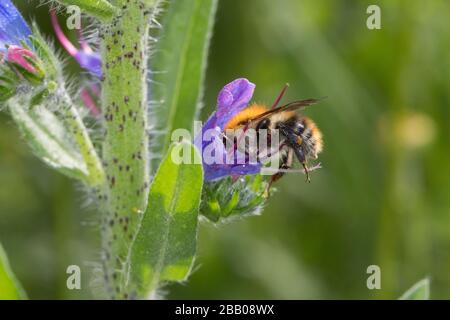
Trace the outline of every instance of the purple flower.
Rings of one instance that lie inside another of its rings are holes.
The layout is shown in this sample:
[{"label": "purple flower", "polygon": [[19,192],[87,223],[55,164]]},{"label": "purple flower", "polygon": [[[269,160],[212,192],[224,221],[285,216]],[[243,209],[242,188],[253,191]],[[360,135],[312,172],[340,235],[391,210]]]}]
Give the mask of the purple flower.
[{"label": "purple flower", "polygon": [[[205,181],[209,181],[221,178],[227,176],[235,176],[259,173],[262,165],[258,163],[254,164],[247,163],[243,164],[226,164],[225,160],[227,152],[223,143],[223,133],[225,126],[233,117],[247,106],[254,93],[255,85],[244,78],[240,78],[233,81],[225,86],[220,92],[218,96],[216,112],[212,114],[203,127],[201,134],[196,137],[195,144],[199,150],[202,150],[202,156],[205,179]],[[218,163],[210,163],[204,159],[209,150],[213,150],[214,159],[219,159]]]},{"label": "purple flower", "polygon": [[1,0],[0,7],[0,52],[6,52],[6,45],[14,45],[21,46],[20,42],[21,40],[25,41],[28,45],[30,45],[28,37],[32,34],[27,24],[24,20],[22,16],[10,0]]},{"label": "purple flower", "polygon": [[58,39],[62,45],[71,56],[74,57],[81,67],[88,71],[96,77],[101,78],[102,76],[102,67],[101,58],[99,54],[93,51],[85,41],[80,37],[79,41],[82,49],[77,49],[64,34],[60,26],[54,9],[50,11],[51,15],[52,23],[56,35]]}]

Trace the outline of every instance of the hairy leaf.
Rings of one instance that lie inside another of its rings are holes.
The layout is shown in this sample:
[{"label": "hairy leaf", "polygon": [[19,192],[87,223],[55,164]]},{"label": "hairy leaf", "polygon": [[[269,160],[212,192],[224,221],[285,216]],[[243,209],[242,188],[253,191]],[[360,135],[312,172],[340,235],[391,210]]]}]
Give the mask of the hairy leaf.
[{"label": "hairy leaf", "polygon": [[45,108],[37,106],[31,110],[26,110],[21,103],[12,99],[9,103],[9,109],[13,119],[17,124],[25,139],[31,146],[36,155],[51,167],[73,178],[84,180],[88,179],[88,170],[81,155],[77,152],[73,142],[69,137],[64,126],[57,117]]},{"label": "hairy leaf", "polygon": [[176,153],[176,148],[181,148],[198,159],[200,158],[195,147],[189,143],[183,142],[170,150],[158,170],[150,189],[148,208],[144,216],[132,250],[131,265],[131,273],[132,285],[139,298],[144,298],[156,289],[161,281],[181,281],[186,279],[193,263],[196,247],[198,215],[203,179],[203,170],[201,164],[175,164],[171,153]]},{"label": "hairy leaf", "polygon": [[78,6],[82,12],[90,15],[104,21],[107,21],[113,18],[114,15],[118,13],[118,9],[111,4],[106,0],[55,0],[67,6],[73,5]]}]

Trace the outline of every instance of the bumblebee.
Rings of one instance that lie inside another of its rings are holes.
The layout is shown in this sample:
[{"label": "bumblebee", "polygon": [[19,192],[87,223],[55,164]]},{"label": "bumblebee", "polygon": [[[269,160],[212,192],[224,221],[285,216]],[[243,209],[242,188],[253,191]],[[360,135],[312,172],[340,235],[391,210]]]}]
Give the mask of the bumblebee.
[{"label": "bumblebee", "polygon": [[[298,114],[296,111],[317,103],[322,99],[309,99],[296,101],[277,107],[277,106],[287,87],[286,85],[274,104],[271,108],[261,104],[253,104],[236,114],[225,126],[225,132],[231,129],[236,130],[241,129],[245,131],[251,128],[255,130],[258,140],[260,129],[267,129],[267,139],[270,140],[270,130],[278,130],[280,141],[278,151],[280,161],[278,171],[270,178],[268,190],[273,183],[281,178],[285,173],[290,171],[293,166],[295,157],[300,162],[306,175],[306,181],[311,182],[309,173],[313,170],[307,167],[308,160],[317,159],[319,154],[323,148],[322,133],[312,119]],[[258,150],[258,154],[264,151]]]}]

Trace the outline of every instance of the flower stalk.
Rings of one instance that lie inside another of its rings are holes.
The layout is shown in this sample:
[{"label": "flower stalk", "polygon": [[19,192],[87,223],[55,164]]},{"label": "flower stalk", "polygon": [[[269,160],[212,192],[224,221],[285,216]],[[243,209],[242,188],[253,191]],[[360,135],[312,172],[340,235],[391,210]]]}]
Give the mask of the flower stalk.
[{"label": "flower stalk", "polygon": [[92,142],[89,136],[88,132],[78,111],[68,94],[65,91],[62,98],[63,112],[63,119],[67,126],[72,132],[73,136],[88,170],[88,175],[85,182],[91,187],[95,188],[99,188],[104,185],[105,175],[103,167]]},{"label": "flower stalk", "polygon": [[104,221],[103,234],[105,281],[112,298],[128,298],[132,293],[126,291],[129,265],[130,250],[142,216],[147,204],[150,179],[150,166],[147,129],[147,101],[146,80],[149,20],[152,7],[157,2],[129,1],[122,1],[122,12],[114,18],[111,23],[103,27],[101,34],[102,42],[101,53],[103,65],[102,94],[102,112],[105,122],[105,134],[103,146],[103,159],[107,177],[107,184],[103,198],[106,214]]}]

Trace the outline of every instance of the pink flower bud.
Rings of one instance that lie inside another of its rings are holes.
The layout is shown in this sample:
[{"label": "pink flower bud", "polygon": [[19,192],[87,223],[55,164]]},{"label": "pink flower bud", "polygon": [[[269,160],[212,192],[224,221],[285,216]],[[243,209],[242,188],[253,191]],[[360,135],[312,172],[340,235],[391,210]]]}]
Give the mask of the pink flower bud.
[{"label": "pink flower bud", "polygon": [[35,53],[27,49],[17,46],[13,45],[8,47],[6,59],[7,63],[10,65],[11,69],[15,71],[19,76],[28,81],[32,84],[36,85],[40,84],[45,76],[43,69],[43,64],[39,57],[36,56]]},{"label": "pink flower bud", "polygon": [[[28,71],[32,73],[37,73],[37,70],[30,61],[31,60],[35,61],[38,59],[37,58],[34,53],[29,50],[23,48],[18,46],[12,45],[13,46],[9,46],[7,53],[7,60],[11,63],[17,64],[18,65],[22,67]],[[25,58],[28,57],[29,59]]]}]

